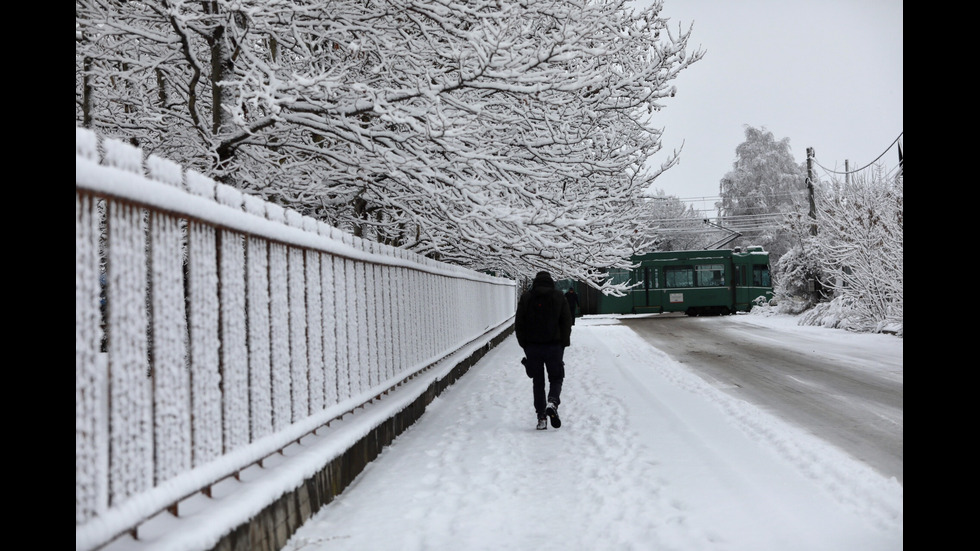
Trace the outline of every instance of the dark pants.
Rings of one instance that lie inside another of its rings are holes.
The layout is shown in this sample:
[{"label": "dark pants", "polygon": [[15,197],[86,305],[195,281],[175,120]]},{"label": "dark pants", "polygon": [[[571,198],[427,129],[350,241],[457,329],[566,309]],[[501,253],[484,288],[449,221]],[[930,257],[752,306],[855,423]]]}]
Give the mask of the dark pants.
[{"label": "dark pants", "polygon": [[[535,410],[539,418],[544,417],[547,402],[553,402],[556,406],[560,404],[560,397],[564,375],[564,364],[563,360],[564,346],[558,345],[530,344],[524,350],[527,361],[527,370],[533,381],[533,401]],[[546,399],[545,388],[545,374],[546,372],[549,386]]]}]

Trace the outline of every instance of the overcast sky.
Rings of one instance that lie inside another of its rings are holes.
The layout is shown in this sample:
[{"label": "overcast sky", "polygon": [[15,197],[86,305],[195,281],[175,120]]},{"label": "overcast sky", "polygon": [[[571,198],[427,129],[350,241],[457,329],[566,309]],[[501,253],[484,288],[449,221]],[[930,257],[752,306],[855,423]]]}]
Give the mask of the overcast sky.
[{"label": "overcast sky", "polygon": [[[789,138],[793,155],[799,163],[806,160],[806,148],[813,147],[819,165],[843,172],[846,159],[852,170],[867,165],[884,153],[881,160],[888,170],[898,166],[898,152],[893,143],[903,133],[903,2],[899,0],[665,0],[661,15],[670,19],[671,27],[694,25],[691,43],[707,53],[676,80],[677,94],[654,119],[654,124],[664,129],[663,150],[654,160],[662,163],[665,153],[683,146],[680,163],[656,181],[653,187],[682,198],[717,197],[721,178],[732,168],[736,147],[744,141],[744,125],[769,129],[777,139]],[[832,174],[819,170],[820,177],[827,180]],[[645,6],[652,0],[636,0]]]}]

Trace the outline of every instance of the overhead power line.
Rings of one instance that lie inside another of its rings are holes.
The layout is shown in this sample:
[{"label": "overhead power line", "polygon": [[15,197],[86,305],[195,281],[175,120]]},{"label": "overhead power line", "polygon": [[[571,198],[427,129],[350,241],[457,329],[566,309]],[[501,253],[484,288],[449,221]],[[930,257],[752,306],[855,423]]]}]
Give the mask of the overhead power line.
[{"label": "overhead power line", "polygon": [[[731,231],[743,232],[757,231],[780,228],[786,219],[788,213],[768,213],[766,214],[744,215],[730,216],[716,219],[718,224]],[[706,223],[706,219],[682,218],[673,218],[669,219],[650,220],[651,229],[658,232],[676,234],[708,233],[724,231],[711,223]]]},{"label": "overhead power line", "polygon": [[[813,161],[817,166],[826,171],[833,174],[844,175],[853,174],[864,170],[878,162],[889,150],[896,145],[905,133],[902,131],[894,141],[880,154],[874,160],[862,167],[854,170],[842,171],[837,171],[828,168],[822,165],[814,158]],[[900,150],[900,163],[901,161],[901,148]]]}]

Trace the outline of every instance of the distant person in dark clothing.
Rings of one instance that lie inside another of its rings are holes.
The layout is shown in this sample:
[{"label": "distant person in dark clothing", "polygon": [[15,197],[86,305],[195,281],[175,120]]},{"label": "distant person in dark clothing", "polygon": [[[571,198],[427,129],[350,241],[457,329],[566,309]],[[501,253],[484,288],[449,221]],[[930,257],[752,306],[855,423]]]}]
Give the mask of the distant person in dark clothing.
[{"label": "distant person in dark clothing", "polygon": [[[533,403],[537,417],[537,430],[546,430],[549,417],[553,427],[557,428],[561,426],[558,410],[564,374],[563,350],[570,345],[572,317],[568,302],[548,272],[542,271],[536,274],[530,289],[523,293],[519,300],[515,320],[515,331],[518,342],[525,354],[524,364],[528,375],[533,379]],[[545,376],[546,372],[549,385],[547,396],[545,392]]]},{"label": "distant person in dark clothing", "polygon": [[564,295],[569,305],[570,310],[572,318],[572,325],[574,325],[578,304],[579,303],[578,296],[574,289],[575,288],[570,287]]}]

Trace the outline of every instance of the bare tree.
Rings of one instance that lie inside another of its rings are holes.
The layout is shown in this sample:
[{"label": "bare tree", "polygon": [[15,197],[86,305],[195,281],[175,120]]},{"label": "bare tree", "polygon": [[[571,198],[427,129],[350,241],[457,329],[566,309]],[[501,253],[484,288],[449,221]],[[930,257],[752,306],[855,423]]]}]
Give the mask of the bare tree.
[{"label": "bare tree", "polygon": [[677,196],[668,196],[660,189],[655,194],[647,197],[645,201],[646,209],[641,219],[643,223],[640,231],[646,233],[645,237],[656,242],[654,248],[641,252],[662,251],[695,250],[704,249],[717,240],[719,232],[706,224],[704,214],[693,206],[682,201]]}]

